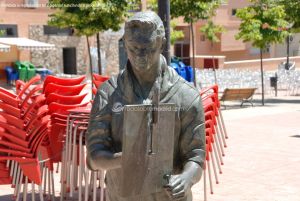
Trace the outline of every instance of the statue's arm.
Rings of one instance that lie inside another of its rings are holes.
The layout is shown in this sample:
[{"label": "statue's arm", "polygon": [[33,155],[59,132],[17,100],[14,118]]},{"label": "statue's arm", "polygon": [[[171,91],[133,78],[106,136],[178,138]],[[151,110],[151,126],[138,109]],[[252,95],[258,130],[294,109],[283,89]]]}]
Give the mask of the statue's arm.
[{"label": "statue's arm", "polygon": [[200,180],[204,166],[205,158],[205,153],[206,149],[205,148],[206,144],[205,133],[205,123],[203,107],[201,97],[197,96],[193,102],[188,110],[183,113],[185,113],[181,121],[181,129],[180,146],[181,160],[184,166],[183,173],[187,174],[188,172],[192,176],[191,179],[192,184],[196,183]]},{"label": "statue's arm", "polygon": [[120,167],[121,163],[121,153],[114,153],[113,148],[113,140],[111,137],[111,111],[110,107],[108,103],[108,93],[102,90],[99,90],[96,95],[93,103],[92,110],[90,115],[90,119],[86,141],[87,143],[87,164],[90,169],[94,170],[105,169],[105,170],[110,169],[114,169]]},{"label": "statue's arm", "polygon": [[173,199],[180,199],[186,196],[191,187],[200,180],[202,174],[205,158],[205,138],[204,117],[202,103],[200,97],[197,97],[187,111],[184,111],[181,121],[181,132],[179,146],[180,158],[182,162],[183,167],[183,171],[179,174],[175,175],[171,175],[169,183],[166,187]]}]

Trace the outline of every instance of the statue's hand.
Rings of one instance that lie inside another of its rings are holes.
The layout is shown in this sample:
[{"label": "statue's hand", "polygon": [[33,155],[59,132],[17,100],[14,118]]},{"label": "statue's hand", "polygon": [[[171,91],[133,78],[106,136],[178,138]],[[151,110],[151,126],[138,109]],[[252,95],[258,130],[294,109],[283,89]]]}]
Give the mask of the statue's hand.
[{"label": "statue's hand", "polygon": [[171,175],[171,176],[167,185],[165,185],[166,190],[170,197],[174,200],[179,200],[183,198],[187,195],[188,190],[191,188],[192,184],[191,178],[189,174],[183,173],[181,174],[175,175]]}]

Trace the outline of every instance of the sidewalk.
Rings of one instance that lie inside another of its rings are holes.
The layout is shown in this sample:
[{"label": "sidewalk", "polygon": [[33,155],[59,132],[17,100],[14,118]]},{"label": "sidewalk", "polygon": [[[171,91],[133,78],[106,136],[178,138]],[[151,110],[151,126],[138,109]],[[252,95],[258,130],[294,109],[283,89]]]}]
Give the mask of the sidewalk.
[{"label": "sidewalk", "polygon": [[[240,108],[238,103],[233,106],[227,107],[227,110],[223,110],[223,114],[229,138],[227,141],[229,147],[225,149],[224,166],[222,166],[223,174],[219,176],[220,185],[214,184],[214,195],[209,194],[209,185],[207,176],[208,201],[300,201],[300,96],[281,96],[277,98],[268,97],[265,107],[260,106],[259,100],[255,101],[255,107],[248,107]],[[203,201],[203,179],[193,187],[194,197],[194,201]],[[10,195],[14,192],[9,186],[0,186],[0,201],[7,201],[12,200]],[[59,176],[56,174],[56,192],[57,200],[59,200]],[[35,200],[39,200],[37,195]]]},{"label": "sidewalk", "polygon": [[[228,141],[228,148],[225,149],[226,156],[224,158],[223,174],[219,176],[220,184],[214,184],[214,195],[209,194],[209,186],[207,186],[209,201],[300,201],[300,176],[299,172],[300,164],[300,97],[281,96],[281,97],[268,99],[265,107],[258,106],[259,102],[253,107],[224,110],[223,114],[229,137]],[[194,201],[203,201],[203,180],[193,188],[194,192]]]}]

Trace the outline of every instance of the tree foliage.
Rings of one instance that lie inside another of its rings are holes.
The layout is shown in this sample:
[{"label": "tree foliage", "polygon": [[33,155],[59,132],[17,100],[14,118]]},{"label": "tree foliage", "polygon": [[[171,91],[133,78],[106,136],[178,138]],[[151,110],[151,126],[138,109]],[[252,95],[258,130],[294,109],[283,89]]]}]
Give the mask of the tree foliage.
[{"label": "tree foliage", "polygon": [[179,30],[175,30],[176,26],[177,26],[175,21],[171,21],[170,25],[171,29],[170,36],[170,42],[173,46],[177,40],[184,38],[184,34],[183,31]]},{"label": "tree foliage", "polygon": [[[5,34],[5,30],[1,30],[0,28],[0,37],[4,35]],[[0,24],[2,22],[1,18],[0,20]]]},{"label": "tree foliage", "polygon": [[217,25],[212,22],[214,21],[209,20],[204,26],[200,28],[200,31],[205,34],[206,38],[213,43],[218,42],[220,42],[219,35],[220,34],[224,32],[225,31],[224,27],[220,26],[222,25]]},{"label": "tree foliage", "polygon": [[279,0],[280,5],[283,5],[285,9],[286,16],[286,20],[292,25],[291,30],[293,32],[300,32],[300,1],[298,0]]},{"label": "tree foliage", "polygon": [[104,31],[111,29],[115,31],[119,30],[121,23],[123,23],[127,15],[127,11],[128,1],[124,0],[65,0],[50,0],[49,3],[50,7],[53,6],[62,5],[57,12],[51,15],[50,16],[49,24],[54,26],[63,27],[71,27],[75,29],[76,34],[90,36],[96,33]]},{"label": "tree foliage", "polygon": [[219,0],[195,0],[191,1],[175,0],[170,0],[171,12],[171,16],[172,18],[179,17],[183,17],[185,22],[188,23],[194,23],[201,19],[208,19],[213,12],[220,6],[221,1]]},{"label": "tree foliage", "polygon": [[241,23],[239,28],[239,32],[236,36],[236,39],[241,39],[245,42],[252,42],[252,45],[258,48],[265,49],[269,44],[276,43],[280,43],[284,40],[288,33],[286,30],[288,26],[288,22],[284,19],[286,18],[285,11],[283,6],[278,5],[275,0],[249,0],[253,5],[237,10],[236,16],[241,19]]}]

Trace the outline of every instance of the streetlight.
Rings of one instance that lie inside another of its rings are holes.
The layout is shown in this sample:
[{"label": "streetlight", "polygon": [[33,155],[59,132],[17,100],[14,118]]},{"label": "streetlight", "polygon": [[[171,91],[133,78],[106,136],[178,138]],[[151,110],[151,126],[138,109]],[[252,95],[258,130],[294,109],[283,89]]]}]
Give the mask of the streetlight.
[{"label": "streetlight", "polygon": [[[290,32],[289,34],[286,38],[286,42],[287,46],[286,51],[286,60],[285,69],[288,70],[290,69],[290,64],[289,66],[290,60],[290,42],[294,41],[293,40],[293,36],[291,36]],[[293,24],[289,24],[287,28],[287,30],[291,31],[290,30],[293,26]]]}]

